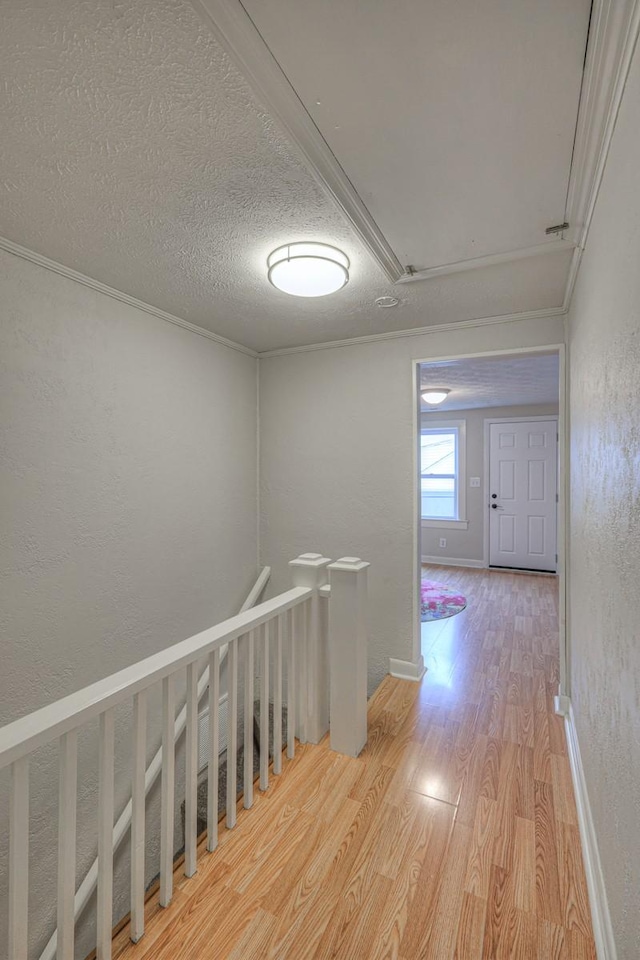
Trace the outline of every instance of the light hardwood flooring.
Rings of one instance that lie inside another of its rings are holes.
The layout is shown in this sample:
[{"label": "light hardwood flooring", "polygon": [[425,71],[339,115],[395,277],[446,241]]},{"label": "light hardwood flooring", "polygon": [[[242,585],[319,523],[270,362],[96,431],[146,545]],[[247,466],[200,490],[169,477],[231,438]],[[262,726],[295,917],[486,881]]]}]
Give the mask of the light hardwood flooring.
[{"label": "light hardwood flooring", "polygon": [[237,828],[222,832],[218,851],[208,855],[201,844],[197,876],[189,881],[176,874],[176,895],[170,907],[162,911],[154,898],[147,905],[147,933],[136,947],[129,943],[127,926],[114,939],[114,958],[121,960],[250,960],[254,958],[343,958],[347,960],[435,960],[489,958],[493,960],[596,960],[562,719],[552,712],[558,677],[557,591],[556,578],[431,567],[428,576],[455,585],[468,596],[468,609],[454,618],[423,625],[423,648],[428,671],[421,684],[386,678],[369,704],[369,744],[357,760],[330,752],[327,743],[300,747],[266,794],[258,794],[252,811],[239,810]]}]

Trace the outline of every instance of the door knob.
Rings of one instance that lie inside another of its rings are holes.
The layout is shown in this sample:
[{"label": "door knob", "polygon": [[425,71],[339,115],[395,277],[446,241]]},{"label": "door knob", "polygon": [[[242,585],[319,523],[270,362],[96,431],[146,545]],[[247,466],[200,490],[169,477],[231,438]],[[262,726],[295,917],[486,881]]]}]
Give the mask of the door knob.
[{"label": "door knob", "polygon": [[496,503],[492,503],[491,505],[492,509],[497,509],[497,505]]},{"label": "door knob", "polygon": [[496,499],[497,498],[497,494],[493,493],[492,495],[491,493],[491,497],[492,499]]}]

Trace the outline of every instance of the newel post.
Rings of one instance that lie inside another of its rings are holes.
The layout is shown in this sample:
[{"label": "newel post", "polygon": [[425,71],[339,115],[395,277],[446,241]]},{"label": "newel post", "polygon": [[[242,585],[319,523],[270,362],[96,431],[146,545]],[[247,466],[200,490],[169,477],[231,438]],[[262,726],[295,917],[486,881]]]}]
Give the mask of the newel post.
[{"label": "newel post", "polygon": [[329,623],[330,693],[330,740],[331,750],[357,757],[367,742],[367,570],[369,563],[353,557],[344,557],[329,565],[330,580]]},{"label": "newel post", "polygon": [[326,618],[321,616],[320,601],[318,590],[328,582],[327,568],[331,560],[315,553],[306,553],[289,562],[294,586],[310,587],[314,590],[306,610],[306,623],[302,635],[305,646],[302,656],[298,657],[298,684],[305,683],[305,691],[299,686],[302,696],[297,696],[298,708],[297,729],[305,732],[304,739],[317,744],[329,728],[329,694],[328,655],[326,631]]}]

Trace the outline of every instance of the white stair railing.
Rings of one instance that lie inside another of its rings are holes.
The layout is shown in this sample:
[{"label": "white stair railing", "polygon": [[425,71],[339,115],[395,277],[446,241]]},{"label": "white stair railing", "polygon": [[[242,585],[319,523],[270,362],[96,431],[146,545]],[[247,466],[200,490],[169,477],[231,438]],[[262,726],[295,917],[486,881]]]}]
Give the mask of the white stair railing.
[{"label": "white stair railing", "polygon": [[[132,795],[112,829],[111,848],[114,856],[132,827],[133,805],[133,792],[136,796],[136,817],[133,824],[132,850],[137,850],[137,859],[132,858],[132,872],[136,872],[133,883],[137,890],[139,886],[139,878],[136,871],[144,867],[144,857],[140,855],[141,848],[137,837],[141,835],[141,824],[144,817],[144,804],[141,799],[145,800],[160,774],[162,766],[162,747],[159,748],[145,770],[144,765],[146,740],[142,743],[143,718],[134,715],[134,726],[139,736],[134,739],[134,749],[142,750],[141,757],[134,757],[135,776],[132,785]],[[96,857],[77,890],[74,899],[74,922],[78,921],[97,887],[99,857]],[[270,576],[271,568],[267,566],[261,572],[238,612],[242,613],[254,607],[264,591]],[[185,730],[187,723],[187,704],[185,703],[175,720],[174,729],[174,742],[178,742]],[[209,667],[207,663],[197,681],[197,702],[201,701],[209,688]],[[40,960],[55,960],[58,935],[56,929],[40,955]],[[136,915],[132,917],[132,940],[136,943],[141,935],[139,904],[136,904]],[[224,645],[218,653],[221,667],[228,652],[228,645]],[[143,700],[135,702],[140,710]]]},{"label": "white stair railing", "polygon": [[[352,635],[361,648],[358,656],[346,658],[345,668],[354,675],[354,690],[361,696],[362,652],[364,648],[364,600],[367,565],[348,557],[334,564],[317,554],[306,554],[292,561],[294,588],[0,729],[0,769],[10,767],[11,787],[8,882],[9,892],[8,956],[13,960],[28,960],[29,757],[37,748],[59,741],[59,784],[56,960],[73,960],[75,937],[75,873],[78,730],[89,721],[99,719],[99,771],[96,960],[110,960],[113,921],[114,711],[120,704],[133,701],[133,741],[131,885],[131,938],[137,940],[144,934],[146,708],[149,691],[162,686],[160,904],[167,907],[173,895],[175,718],[174,694],[176,679],[186,674],[185,876],[191,876],[197,867],[197,700],[208,684],[210,709],[208,773],[207,849],[216,849],[218,834],[218,711],[221,651],[228,646],[228,701],[226,827],[236,825],[238,693],[239,659],[244,661],[245,697],[251,695],[245,706],[245,736],[248,751],[252,751],[253,671],[256,652],[260,659],[260,790],[269,787],[270,644],[273,638],[274,734],[281,737],[284,671],[286,666],[287,757],[295,755],[295,739],[316,741],[328,730],[328,678],[341,670],[334,651],[328,664],[327,622],[342,644],[350,645]],[[366,686],[363,702],[331,718],[331,738],[355,755],[363,745],[359,724],[355,741],[335,725],[352,724],[366,706]],[[253,764],[245,769],[245,808],[252,805]],[[328,572],[335,580],[340,600],[332,614]],[[210,677],[198,681],[198,665],[205,659]],[[282,768],[277,747],[274,751],[274,775]],[[329,618],[320,608],[329,599]]]}]

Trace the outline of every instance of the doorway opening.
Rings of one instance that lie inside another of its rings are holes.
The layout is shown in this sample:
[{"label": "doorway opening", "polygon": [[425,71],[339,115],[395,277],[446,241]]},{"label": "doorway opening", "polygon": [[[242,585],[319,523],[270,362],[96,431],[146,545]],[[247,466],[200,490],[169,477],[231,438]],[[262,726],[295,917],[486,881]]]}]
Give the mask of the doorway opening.
[{"label": "doorway opening", "polygon": [[[418,661],[435,632],[444,630],[444,624],[433,626],[433,609],[425,610],[424,599],[439,598],[437,619],[461,618],[458,624],[447,625],[446,630],[459,630],[473,612],[460,585],[474,582],[474,576],[463,575],[465,568],[514,574],[557,576],[560,638],[560,693],[564,693],[566,675],[564,569],[564,346],[554,346],[483,354],[425,359],[414,363],[416,426],[416,588],[418,609],[415,652]],[[448,604],[445,589],[439,597],[438,586],[461,595]]]}]

